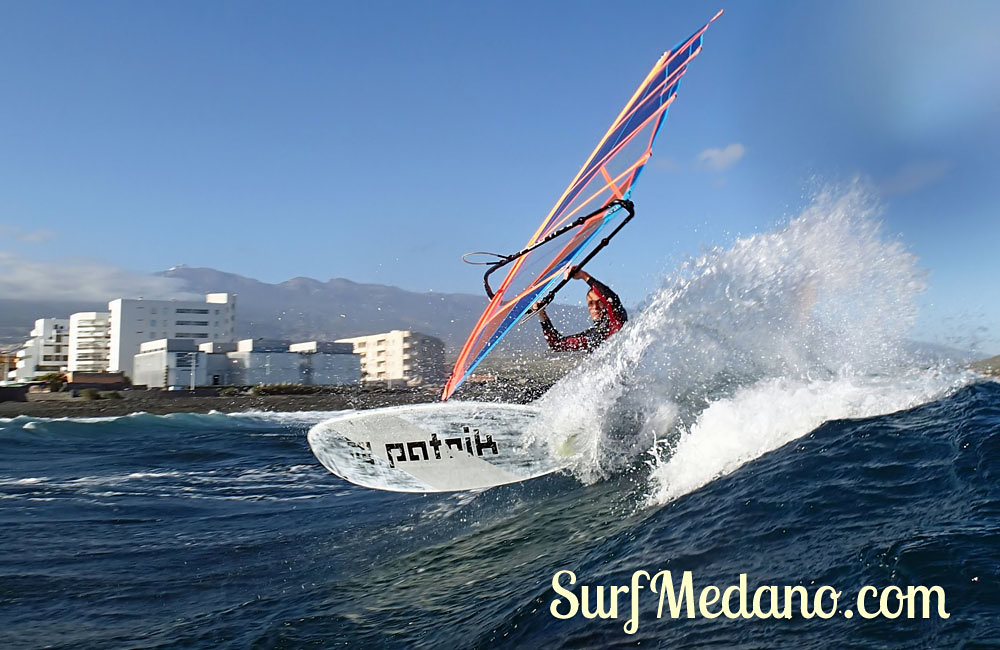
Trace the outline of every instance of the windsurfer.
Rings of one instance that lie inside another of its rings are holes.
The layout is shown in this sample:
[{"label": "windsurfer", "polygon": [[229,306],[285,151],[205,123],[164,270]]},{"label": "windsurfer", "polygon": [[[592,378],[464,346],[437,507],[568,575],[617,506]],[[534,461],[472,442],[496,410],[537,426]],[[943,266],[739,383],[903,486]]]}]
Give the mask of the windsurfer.
[{"label": "windsurfer", "polygon": [[628,318],[627,313],[619,298],[611,289],[582,270],[573,268],[566,271],[566,277],[586,281],[590,288],[586,296],[588,311],[594,325],[580,333],[563,337],[553,325],[544,308],[537,310],[543,333],[550,348],[557,351],[582,350],[592,350],[622,328]]}]

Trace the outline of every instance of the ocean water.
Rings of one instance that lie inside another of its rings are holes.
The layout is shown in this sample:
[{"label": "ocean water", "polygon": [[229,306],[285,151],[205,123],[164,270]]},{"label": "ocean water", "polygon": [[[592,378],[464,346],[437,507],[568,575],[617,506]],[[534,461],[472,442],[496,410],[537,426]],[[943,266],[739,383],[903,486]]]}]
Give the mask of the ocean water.
[{"label": "ocean water", "polygon": [[[412,495],[359,489],[325,472],[310,452],[306,433],[333,413],[188,414],[71,420],[0,419],[0,648],[596,647],[1000,647],[1000,384],[964,372],[948,360],[917,355],[905,342],[924,280],[917,260],[878,229],[877,205],[858,186],[820,194],[804,213],[775,230],[708,251],[667,276],[626,328],[536,402],[548,418],[547,443],[576,450],[563,473],[475,493]],[[746,581],[749,607],[758,586],[803,587],[810,604],[823,585],[841,594],[828,619],[791,605],[788,618],[708,618],[700,609],[658,612],[658,597],[640,570],[680,589],[689,570],[695,599]],[[866,619],[855,604],[863,587],[874,588],[867,611],[879,610],[879,595],[918,586],[941,588],[926,617],[895,616],[895,597],[887,599],[888,615]],[[609,615],[611,585],[628,585],[639,576],[637,625],[630,627],[631,591],[620,596],[615,616],[593,618],[599,585]],[[570,597],[553,589],[554,576],[565,571],[560,587],[583,605],[567,619]]]}]

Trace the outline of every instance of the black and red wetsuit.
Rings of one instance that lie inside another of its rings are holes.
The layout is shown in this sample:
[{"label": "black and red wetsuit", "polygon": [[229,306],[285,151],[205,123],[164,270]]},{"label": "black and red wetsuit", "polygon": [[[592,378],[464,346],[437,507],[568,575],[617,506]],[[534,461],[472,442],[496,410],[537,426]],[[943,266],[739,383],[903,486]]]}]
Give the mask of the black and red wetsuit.
[{"label": "black and red wetsuit", "polygon": [[562,336],[549,320],[540,320],[543,333],[550,348],[557,351],[584,350],[593,350],[615,333],[621,329],[627,320],[627,313],[619,298],[614,292],[601,282],[591,277],[587,282],[604,307],[604,312],[600,320],[591,327],[577,334],[566,336]]}]

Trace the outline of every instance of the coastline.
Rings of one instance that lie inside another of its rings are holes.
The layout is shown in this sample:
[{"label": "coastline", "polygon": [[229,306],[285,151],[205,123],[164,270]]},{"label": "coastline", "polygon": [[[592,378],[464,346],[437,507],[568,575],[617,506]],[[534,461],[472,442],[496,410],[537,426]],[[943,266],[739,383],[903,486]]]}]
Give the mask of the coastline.
[{"label": "coastline", "polygon": [[26,402],[0,402],[0,419],[21,416],[55,418],[109,417],[141,412],[154,414],[223,412],[227,413],[249,411],[332,411],[367,408],[433,401],[437,397],[428,392],[392,391],[365,393],[359,390],[356,394],[332,395],[280,395],[254,396],[246,395],[226,397],[181,395],[168,397],[130,396],[120,399],[106,399],[89,401],[78,398],[67,400],[30,400]]},{"label": "coastline", "polygon": [[[29,394],[27,402],[0,402],[0,418],[28,417],[57,418],[114,417],[140,412],[157,414],[262,411],[278,412],[359,410],[439,401],[440,386],[393,388],[352,386],[313,395],[255,395],[219,396],[192,394],[187,391],[120,391],[121,399],[88,400],[53,394]],[[548,383],[491,381],[465,387],[457,398],[466,401],[480,401],[526,403],[541,395],[548,387]]]},{"label": "coastline", "polygon": [[[402,405],[435,402],[439,400],[440,386],[386,388],[382,386],[344,386],[329,391],[305,395],[259,395],[243,394],[235,396],[206,395],[203,388],[193,393],[186,391],[120,391],[121,399],[87,400],[60,394],[29,394],[26,402],[8,401],[0,402],[0,418],[28,417],[57,418],[114,417],[140,412],[155,414],[264,411],[277,412],[360,410]],[[464,385],[454,399],[461,401],[528,403],[540,397],[560,377],[559,373],[513,379],[505,377]],[[969,368],[989,377],[1000,377],[1000,355],[971,364]]]},{"label": "coastline", "polygon": [[992,357],[975,362],[970,366],[973,370],[989,376],[995,376],[1000,377],[1000,354]]}]

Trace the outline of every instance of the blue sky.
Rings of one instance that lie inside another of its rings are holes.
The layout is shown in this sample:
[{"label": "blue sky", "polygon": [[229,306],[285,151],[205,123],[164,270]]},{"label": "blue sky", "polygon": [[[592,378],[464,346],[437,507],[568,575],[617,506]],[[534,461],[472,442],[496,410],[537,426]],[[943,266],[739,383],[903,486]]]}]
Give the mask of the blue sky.
[{"label": "blue sky", "polygon": [[[724,7],[726,14],[707,31],[704,53],[692,65],[636,192],[639,217],[593,267],[634,305],[680,260],[743,234],[764,231],[801,212],[816,185],[844,183],[859,175],[882,192],[886,230],[917,254],[930,279],[918,335],[942,341],[952,334],[1000,353],[1000,218],[994,185],[1000,176],[1000,4],[891,2],[211,2],[0,2],[0,262],[51,273],[91,264],[142,275],[178,264],[213,267],[274,283],[298,276],[393,284],[409,290],[478,293],[480,272],[459,262],[464,251],[517,249],[528,238],[656,57]],[[718,166],[697,161],[712,149]]]}]

